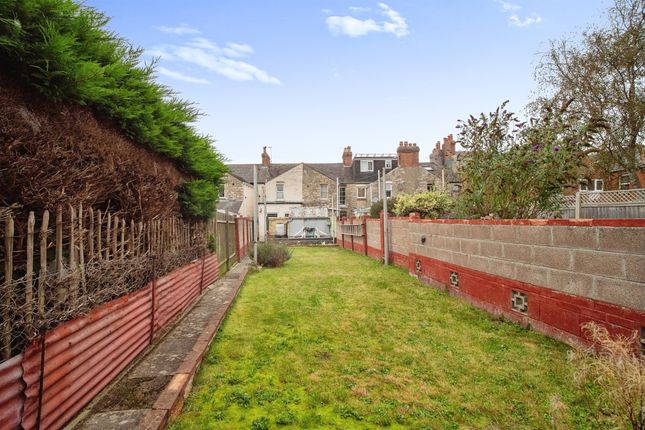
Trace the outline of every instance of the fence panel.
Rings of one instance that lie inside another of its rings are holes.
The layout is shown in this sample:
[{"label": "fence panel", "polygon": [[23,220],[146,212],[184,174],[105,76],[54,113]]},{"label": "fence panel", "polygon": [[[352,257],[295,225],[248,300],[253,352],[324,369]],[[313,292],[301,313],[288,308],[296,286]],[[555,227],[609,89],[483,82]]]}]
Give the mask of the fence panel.
[{"label": "fence panel", "polygon": [[[229,267],[242,252],[248,252],[251,237],[249,220],[224,212],[205,222],[188,222],[178,218],[138,221],[120,213],[111,213],[89,208],[60,206],[50,215],[49,211],[27,213],[23,220],[13,214],[14,208],[0,208],[0,428],[61,428],[136,357],[153,340],[154,334],[169,324],[220,276],[218,254]],[[217,252],[204,255],[210,234]]]},{"label": "fence panel", "polygon": [[598,191],[583,191],[578,193],[578,198],[575,196],[563,196],[560,212],[561,218],[576,218],[576,210],[577,208],[579,218],[601,219],[612,218],[645,218],[645,189],[634,189],[632,190]]},{"label": "fence panel", "polygon": [[0,428],[12,429],[19,427],[21,420],[21,415],[24,403],[23,396],[24,386],[22,377],[23,375],[22,367],[23,355],[20,354],[0,364]]}]

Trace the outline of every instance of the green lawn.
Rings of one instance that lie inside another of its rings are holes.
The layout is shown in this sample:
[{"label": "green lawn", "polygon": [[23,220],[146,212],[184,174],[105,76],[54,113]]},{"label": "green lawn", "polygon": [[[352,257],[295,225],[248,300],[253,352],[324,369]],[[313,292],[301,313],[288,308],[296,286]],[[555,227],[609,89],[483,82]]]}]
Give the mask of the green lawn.
[{"label": "green lawn", "polygon": [[369,429],[387,427],[394,429],[456,429],[460,428],[517,429],[553,428],[549,404],[556,394],[566,406],[563,419],[556,428],[598,428],[587,408],[593,393],[574,389],[570,377],[571,370],[566,358],[567,346],[519,326],[499,320],[452,297],[424,285],[404,271],[394,267],[384,268],[371,259],[337,248],[297,248],[284,268],[263,270],[250,274],[202,365],[182,414],[170,424],[172,429]]}]

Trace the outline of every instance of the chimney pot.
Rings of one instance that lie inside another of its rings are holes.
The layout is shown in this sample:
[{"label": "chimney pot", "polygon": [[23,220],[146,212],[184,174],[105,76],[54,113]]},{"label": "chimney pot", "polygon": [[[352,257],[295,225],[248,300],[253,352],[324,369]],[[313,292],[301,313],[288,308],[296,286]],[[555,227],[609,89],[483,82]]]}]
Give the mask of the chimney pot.
[{"label": "chimney pot", "polygon": [[268,153],[267,152],[267,146],[263,146],[263,151],[261,155],[262,165],[266,167],[268,167],[270,164],[270,157]]},{"label": "chimney pot", "polygon": [[345,147],[343,152],[342,157],[343,166],[347,167],[351,167],[352,163],[353,155],[351,150],[351,146],[346,146],[348,147]]}]

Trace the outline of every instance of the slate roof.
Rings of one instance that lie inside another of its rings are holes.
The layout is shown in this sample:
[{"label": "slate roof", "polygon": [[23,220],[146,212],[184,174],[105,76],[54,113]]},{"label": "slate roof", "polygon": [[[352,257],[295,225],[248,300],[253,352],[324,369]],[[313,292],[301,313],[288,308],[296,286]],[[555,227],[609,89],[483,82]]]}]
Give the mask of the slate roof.
[{"label": "slate roof", "polygon": [[224,210],[228,209],[230,213],[231,212],[234,213],[238,213],[240,208],[242,204],[242,200],[230,200],[220,199],[218,202],[217,209],[220,210]]},{"label": "slate roof", "polygon": [[[379,162],[375,161],[374,171],[368,172],[360,172],[360,163],[354,162],[351,167],[347,167],[340,163],[271,163],[269,167],[258,165],[258,183],[264,183],[302,164],[335,181],[337,177],[341,183],[362,183],[367,184],[372,183],[377,180],[379,176],[377,171],[382,169],[384,161]],[[228,164],[230,174],[239,179],[249,184],[253,184],[253,164]],[[420,165],[425,168],[432,167],[431,172],[435,174],[442,169],[432,163],[421,162]],[[393,169],[397,168],[397,160],[393,160]]]}]

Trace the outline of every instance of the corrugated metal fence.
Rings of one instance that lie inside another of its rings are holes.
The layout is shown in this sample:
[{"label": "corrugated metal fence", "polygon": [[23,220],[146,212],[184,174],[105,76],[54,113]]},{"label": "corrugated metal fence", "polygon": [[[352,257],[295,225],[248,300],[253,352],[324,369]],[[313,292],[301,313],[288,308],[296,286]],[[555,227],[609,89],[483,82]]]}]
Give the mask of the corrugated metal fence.
[{"label": "corrugated metal fence", "polygon": [[102,305],[84,316],[62,324],[31,344],[24,353],[16,356],[0,364],[0,429],[26,428],[60,429],[136,357],[146,346],[150,345],[156,334],[170,323],[198,297],[204,288],[219,278],[218,259],[214,253],[150,282],[145,288]]}]

